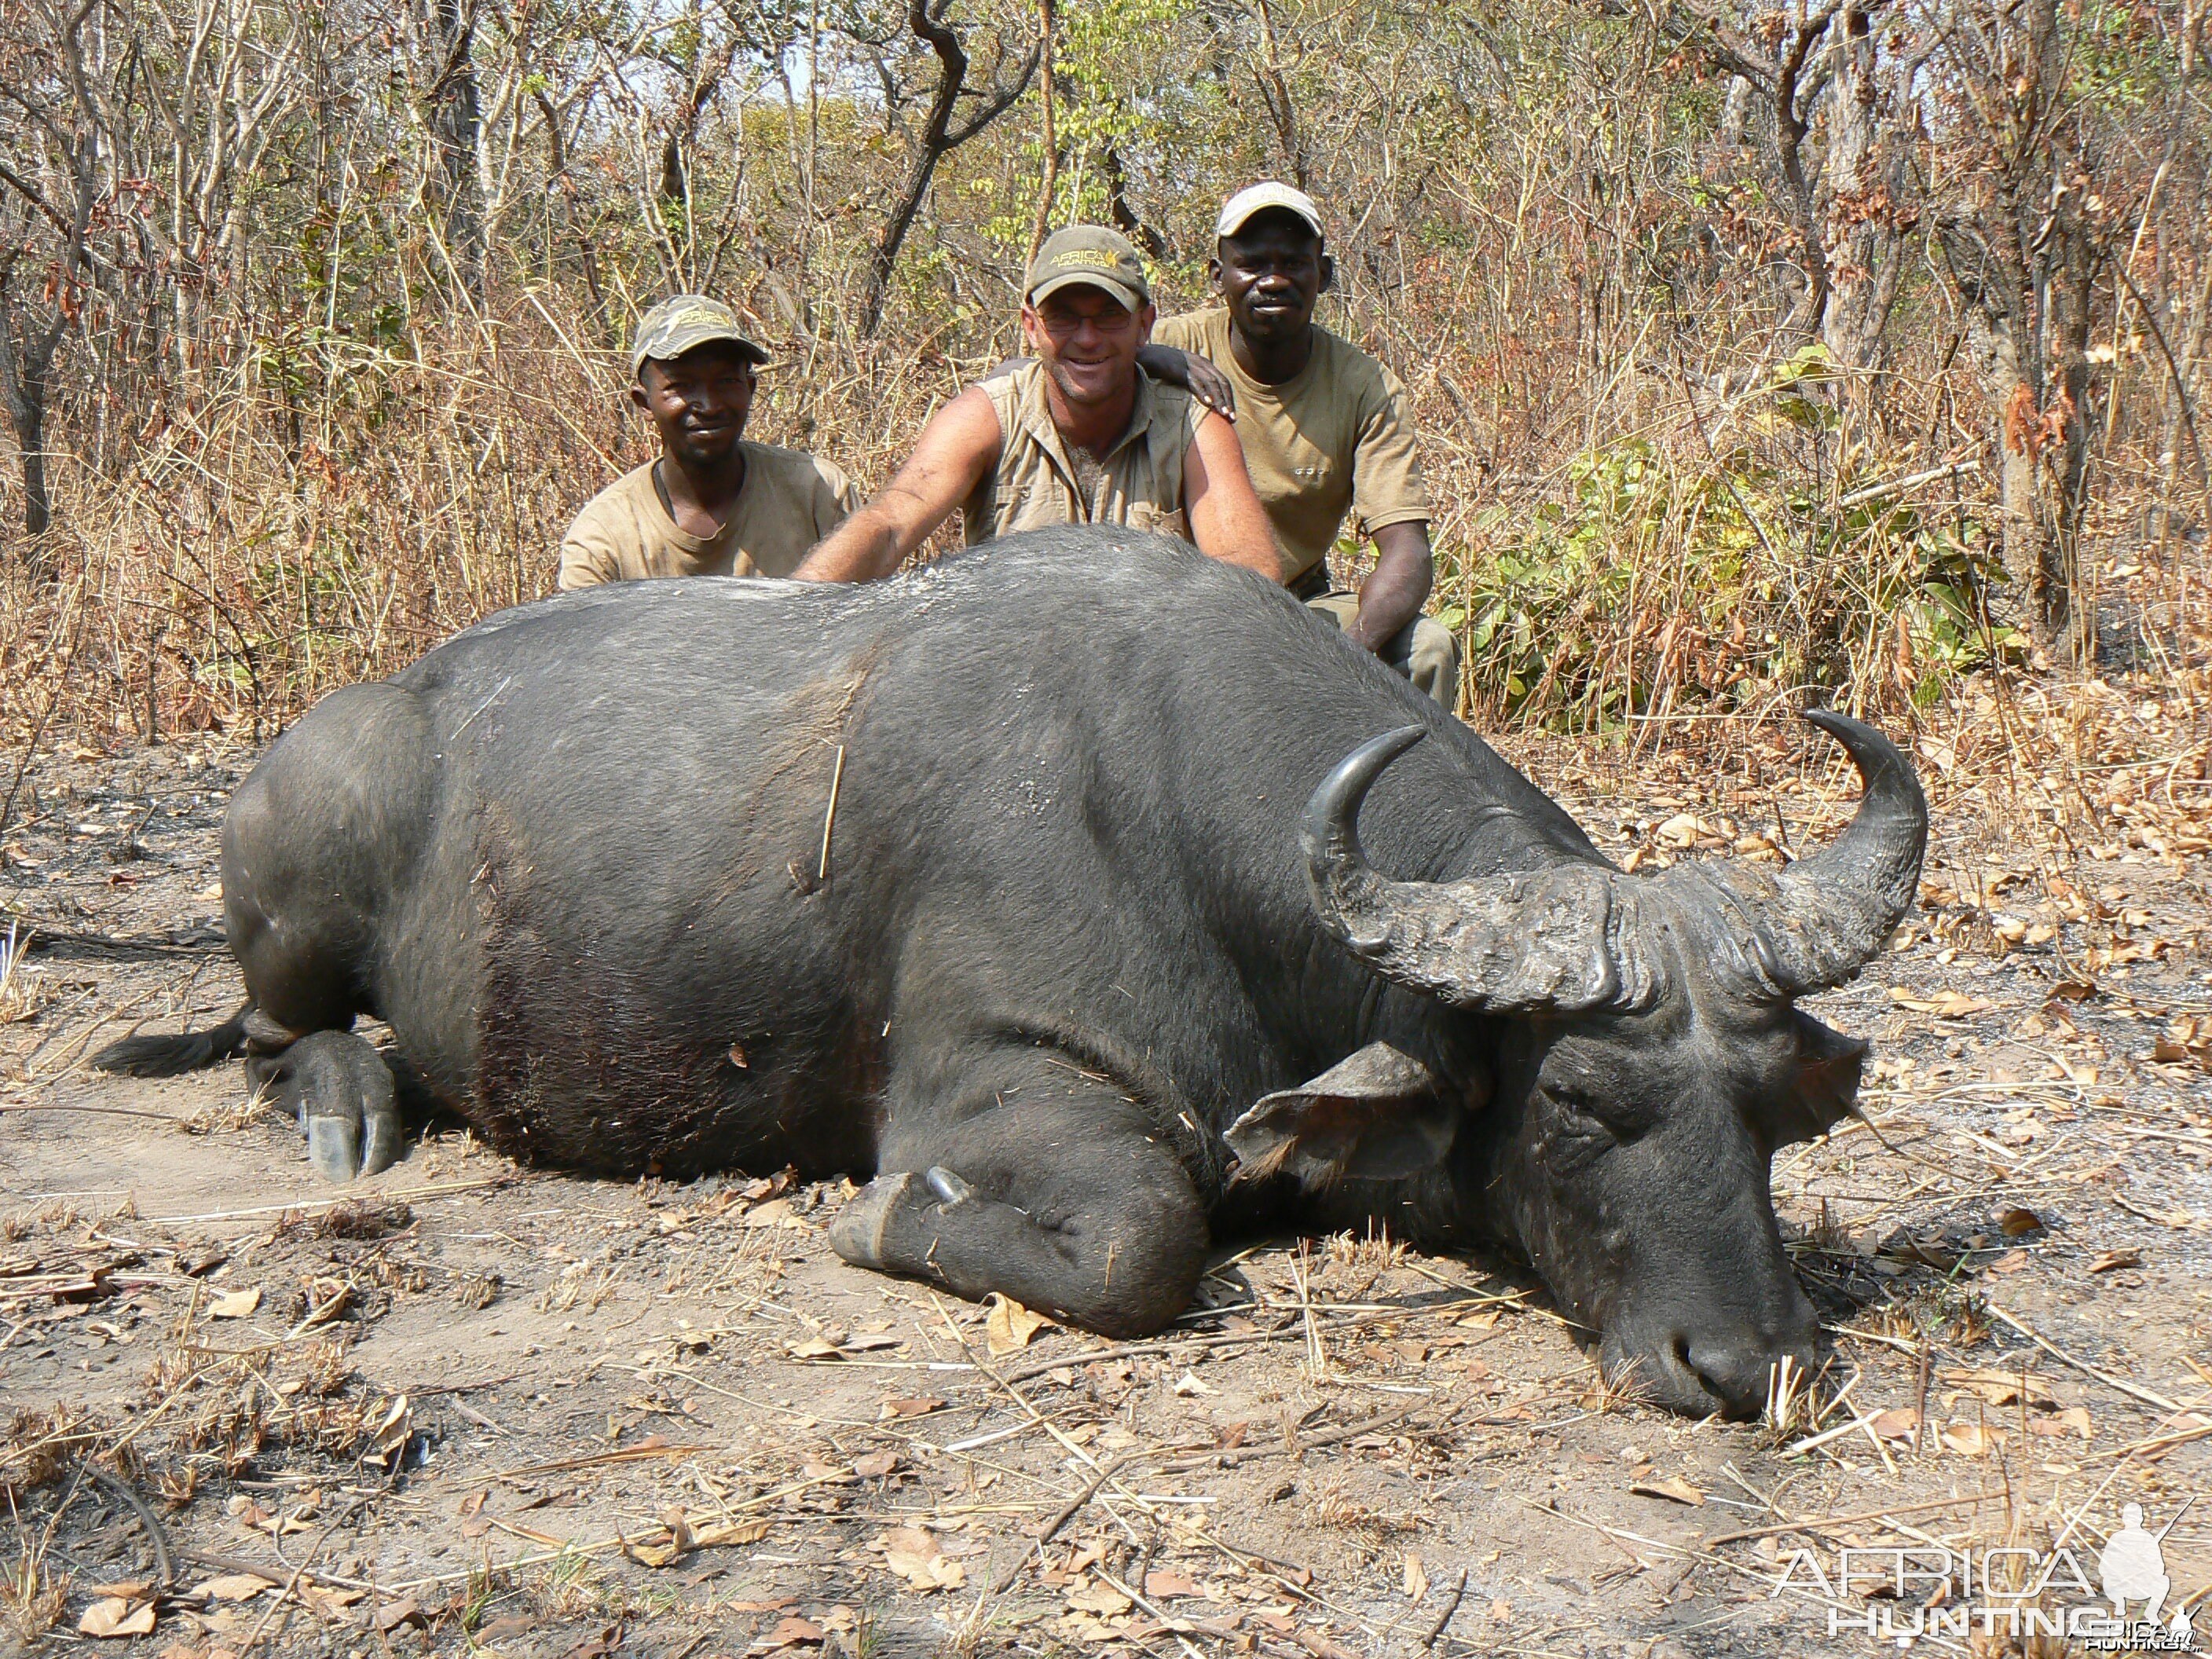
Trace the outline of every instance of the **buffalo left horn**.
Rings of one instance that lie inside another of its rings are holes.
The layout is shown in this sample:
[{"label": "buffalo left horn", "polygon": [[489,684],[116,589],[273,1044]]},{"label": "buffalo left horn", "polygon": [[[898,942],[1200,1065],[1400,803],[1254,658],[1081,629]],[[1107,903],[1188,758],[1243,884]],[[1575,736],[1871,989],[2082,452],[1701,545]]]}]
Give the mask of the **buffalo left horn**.
[{"label": "buffalo left horn", "polygon": [[1377,873],[1367,861],[1356,828],[1361,804],[1382,770],[1425,734],[1415,726],[1385,734],[1362,745],[1333,769],[1309,799],[1300,830],[1312,901],[1322,923],[1348,948],[1390,981],[1432,994],[1457,1006],[1488,1011],[1575,1012],[1610,1006],[1642,1006],[1654,987],[1620,912],[1633,907],[1633,882],[1600,861],[1572,862],[1448,883],[1394,881]]}]

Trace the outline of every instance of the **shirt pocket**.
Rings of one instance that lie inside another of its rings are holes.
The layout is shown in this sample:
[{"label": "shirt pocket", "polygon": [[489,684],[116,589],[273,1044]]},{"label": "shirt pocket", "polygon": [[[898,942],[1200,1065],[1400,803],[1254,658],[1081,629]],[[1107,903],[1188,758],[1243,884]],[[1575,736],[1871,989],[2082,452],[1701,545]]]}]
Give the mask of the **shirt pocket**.
[{"label": "shirt pocket", "polygon": [[1131,528],[1174,537],[1188,542],[1192,540],[1186,514],[1182,509],[1166,508],[1147,501],[1131,504],[1128,512],[1127,523]]}]

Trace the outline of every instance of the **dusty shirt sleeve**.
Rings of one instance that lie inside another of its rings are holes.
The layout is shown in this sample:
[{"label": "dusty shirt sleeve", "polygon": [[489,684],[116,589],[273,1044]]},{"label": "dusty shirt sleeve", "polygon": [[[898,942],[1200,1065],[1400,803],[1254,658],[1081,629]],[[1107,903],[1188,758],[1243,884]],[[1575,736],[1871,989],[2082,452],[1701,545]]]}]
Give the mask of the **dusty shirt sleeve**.
[{"label": "dusty shirt sleeve", "polygon": [[1183,313],[1176,316],[1162,319],[1156,323],[1149,343],[1181,349],[1195,356],[1206,356],[1203,337],[1196,313]]},{"label": "dusty shirt sleeve", "polygon": [[829,536],[861,505],[859,492],[848,474],[836,464],[817,457],[816,498],[814,514],[817,538]]},{"label": "dusty shirt sleeve", "polygon": [[560,544],[557,588],[564,592],[621,580],[619,560],[605,527],[590,503],[572,525]]},{"label": "dusty shirt sleeve", "polygon": [[1407,394],[1395,376],[1378,363],[1363,396],[1354,459],[1352,510],[1360,532],[1370,536],[1379,529],[1402,523],[1428,520],[1432,516],[1420,466]]}]

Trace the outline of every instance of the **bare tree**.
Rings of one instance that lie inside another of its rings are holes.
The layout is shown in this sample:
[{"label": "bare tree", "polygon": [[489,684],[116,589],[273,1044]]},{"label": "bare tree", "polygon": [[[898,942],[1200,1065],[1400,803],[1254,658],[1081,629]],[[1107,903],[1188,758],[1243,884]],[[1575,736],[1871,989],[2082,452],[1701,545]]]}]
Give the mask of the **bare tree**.
[{"label": "bare tree", "polygon": [[86,69],[84,27],[98,0],[79,0],[64,10],[36,3],[25,8],[44,28],[38,36],[16,41],[0,97],[13,110],[0,179],[14,204],[0,214],[0,386],[19,448],[24,494],[24,529],[29,538],[40,538],[52,523],[46,437],[49,379],[58,351],[82,301],[88,265],[88,241],[97,202],[98,112]]},{"label": "bare tree", "polygon": [[[1034,46],[1010,75],[976,90],[966,86],[970,61],[957,33],[944,19],[950,0],[912,0],[908,20],[912,33],[934,52],[939,65],[939,81],[916,150],[872,257],[862,301],[861,333],[872,338],[879,328],[889,283],[900,252],[941,159],[974,138],[1006,111],[1024,92],[1040,64],[1042,45]],[[963,96],[977,100],[976,108],[957,124],[954,118]]]},{"label": "bare tree", "polygon": [[2028,594],[2038,640],[2054,654],[2085,663],[2094,650],[2094,614],[2085,593],[2080,547],[2090,433],[2088,350],[2094,281],[2103,256],[2094,155],[2067,92],[2067,46],[2057,0],[1968,0],[1956,9],[1944,54],[1950,131],[1931,150],[1943,207],[1936,222],[1945,268],[1965,317],[1969,352],[1987,390],[2000,465],[2000,501],[2005,566]]}]

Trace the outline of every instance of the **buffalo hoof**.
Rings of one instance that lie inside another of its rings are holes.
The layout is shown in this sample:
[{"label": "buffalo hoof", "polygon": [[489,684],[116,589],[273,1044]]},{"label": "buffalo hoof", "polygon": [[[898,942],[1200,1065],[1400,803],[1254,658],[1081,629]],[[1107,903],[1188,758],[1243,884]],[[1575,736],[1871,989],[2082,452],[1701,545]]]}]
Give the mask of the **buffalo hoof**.
[{"label": "buffalo hoof", "polygon": [[878,1176],[839,1211],[829,1227],[830,1242],[837,1255],[850,1265],[878,1271],[884,1271],[884,1243],[885,1230],[896,1206],[909,1192],[916,1177],[908,1171]]},{"label": "buffalo hoof", "polygon": [[249,1073],[258,1086],[271,1090],[276,1105],[297,1121],[306,1139],[311,1163],[325,1179],[339,1184],[378,1173],[396,1162],[402,1150],[403,1126],[392,1072],[381,1054],[362,1037],[343,1032],[321,1030],[292,1042],[279,1054],[250,1060]]}]

